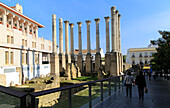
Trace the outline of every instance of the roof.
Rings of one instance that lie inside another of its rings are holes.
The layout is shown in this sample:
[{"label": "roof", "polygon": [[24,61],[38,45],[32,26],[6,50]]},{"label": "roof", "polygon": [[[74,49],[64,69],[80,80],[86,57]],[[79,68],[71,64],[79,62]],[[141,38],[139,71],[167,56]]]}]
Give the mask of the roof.
[{"label": "roof", "polygon": [[134,52],[147,51],[156,51],[156,47],[145,47],[143,48],[129,48],[129,50],[128,48],[129,52]]},{"label": "roof", "polygon": [[24,18],[37,25],[38,25],[39,29],[40,28],[46,27],[41,24],[37,22],[26,16],[12,8],[16,8],[14,6],[10,7],[6,5],[1,2],[0,1],[0,6],[1,6],[10,11]]}]

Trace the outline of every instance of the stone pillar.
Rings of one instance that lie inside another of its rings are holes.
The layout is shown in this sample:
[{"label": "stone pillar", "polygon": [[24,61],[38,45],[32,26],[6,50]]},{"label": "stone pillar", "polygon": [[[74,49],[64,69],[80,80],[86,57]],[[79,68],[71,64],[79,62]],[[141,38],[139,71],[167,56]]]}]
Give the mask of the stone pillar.
[{"label": "stone pillar", "polygon": [[116,18],[115,17],[116,21],[116,42],[115,40],[116,44],[116,51],[119,52],[120,52],[119,49],[119,33],[118,26],[119,28],[118,23],[118,15],[119,11],[117,9],[116,11],[116,16],[115,14]]},{"label": "stone pillar", "polygon": [[109,36],[110,38],[109,33],[109,23],[110,17],[109,16],[107,17],[103,17],[105,18],[106,28],[106,48],[105,61],[105,71],[108,73],[110,73],[110,40]]},{"label": "stone pillar", "polygon": [[63,54],[63,22],[62,18],[59,18],[59,54]]},{"label": "stone pillar", "polygon": [[[56,46],[56,40],[57,42],[56,33],[56,15],[53,14],[52,17],[52,46],[53,50],[52,51],[53,53],[57,53]],[[29,26],[27,24],[27,34],[29,31],[28,30]]]},{"label": "stone pillar", "polygon": [[64,21],[65,25],[65,54],[69,54],[69,38],[68,29],[69,21]]},{"label": "stone pillar", "polygon": [[[61,74],[64,70],[63,69],[62,63],[63,64],[62,62],[64,62],[62,58],[64,57],[62,57],[63,55],[63,22],[62,18],[59,18],[59,62],[60,72]],[[63,75],[63,74],[62,73],[62,75]]]},{"label": "stone pillar", "polygon": [[36,37],[38,37],[38,27],[35,28],[36,33]]},{"label": "stone pillar", "polygon": [[99,69],[101,66],[101,60],[100,47],[99,34],[99,23],[100,19],[98,17],[96,20],[95,18],[96,26],[96,48],[95,61],[95,72],[98,73],[98,78],[101,78],[101,73]]},{"label": "stone pillar", "polygon": [[117,76],[118,74],[117,75],[118,69],[118,62],[117,64],[118,58],[118,53],[117,52],[113,52],[111,53],[110,54],[110,62],[111,60],[110,69],[110,76]]},{"label": "stone pillar", "polygon": [[57,42],[56,37],[56,16],[54,13],[52,16],[52,37],[53,41],[52,39],[53,44],[53,48],[52,53],[50,57],[51,61],[50,59],[51,63],[51,75],[53,75],[57,77],[61,76],[60,75],[59,70],[60,70],[59,63],[59,57],[57,53],[56,46],[56,40]]},{"label": "stone pillar", "polygon": [[74,24],[72,23],[68,24],[70,25],[70,29],[71,41],[71,63],[74,63],[75,62],[74,57],[74,37],[73,30]]},{"label": "stone pillar", "polygon": [[89,20],[86,21],[87,27],[87,49],[86,62],[86,73],[88,74],[92,73],[92,66],[91,53],[90,40],[90,25],[91,21]]},{"label": "stone pillar", "polygon": [[111,32],[112,46],[112,52],[116,52],[116,15],[115,17],[116,13],[116,7],[111,7]]},{"label": "stone pillar", "polygon": [[119,45],[119,51],[121,54],[121,41],[120,28],[120,21],[121,15],[119,13],[118,18],[118,37],[119,41],[118,39]]},{"label": "stone pillar", "polygon": [[78,36],[79,48],[79,52],[77,60],[77,63],[80,70],[81,74],[85,74],[83,72],[83,67],[82,54],[82,43],[81,30],[82,22],[77,22],[78,26]]}]

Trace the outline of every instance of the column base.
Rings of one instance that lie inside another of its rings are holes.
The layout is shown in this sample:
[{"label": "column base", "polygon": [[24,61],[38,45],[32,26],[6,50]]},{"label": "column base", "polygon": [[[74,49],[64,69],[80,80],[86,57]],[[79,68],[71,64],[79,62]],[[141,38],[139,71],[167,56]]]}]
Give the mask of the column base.
[{"label": "column base", "polygon": [[110,54],[111,63],[110,68],[110,76],[118,76],[118,53],[116,52],[114,52]]},{"label": "column base", "polygon": [[57,77],[61,76],[60,75],[59,70],[60,69],[59,64],[59,55],[57,54],[51,54],[50,58],[51,60],[50,59],[51,63],[50,61],[51,67],[51,75],[53,75]]},{"label": "column base", "polygon": [[100,53],[96,53],[95,56],[95,71],[97,74],[100,70],[99,69],[101,66],[101,54]]},{"label": "column base", "polygon": [[105,56],[105,68],[106,74],[107,72],[110,76],[110,68],[111,62],[110,53],[106,53]]},{"label": "column base", "polygon": [[71,63],[75,63],[75,61],[74,54],[71,54]]},{"label": "column base", "polygon": [[77,63],[78,66],[82,75],[84,75],[83,68],[83,67],[82,54],[78,54]]},{"label": "column base", "polygon": [[92,72],[92,63],[91,54],[87,54],[86,57],[86,72],[85,70],[86,74],[91,74]]}]

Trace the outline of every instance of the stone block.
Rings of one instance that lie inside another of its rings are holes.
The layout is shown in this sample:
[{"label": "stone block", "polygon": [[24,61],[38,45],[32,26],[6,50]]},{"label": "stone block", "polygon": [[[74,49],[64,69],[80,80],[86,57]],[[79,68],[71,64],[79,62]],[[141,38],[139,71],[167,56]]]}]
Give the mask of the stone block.
[{"label": "stone block", "polygon": [[79,54],[77,59],[77,63],[78,67],[80,70],[81,74],[83,74],[83,67],[82,54]]},{"label": "stone block", "polygon": [[106,53],[105,56],[105,71],[108,73],[110,73],[110,66],[111,64],[110,53]]},{"label": "stone block", "polygon": [[87,74],[91,74],[92,72],[92,63],[91,54],[87,54],[86,57],[86,72]]},{"label": "stone block", "polygon": [[101,70],[99,69],[101,66],[101,54],[100,53],[96,53],[95,56],[95,72],[97,73]]}]

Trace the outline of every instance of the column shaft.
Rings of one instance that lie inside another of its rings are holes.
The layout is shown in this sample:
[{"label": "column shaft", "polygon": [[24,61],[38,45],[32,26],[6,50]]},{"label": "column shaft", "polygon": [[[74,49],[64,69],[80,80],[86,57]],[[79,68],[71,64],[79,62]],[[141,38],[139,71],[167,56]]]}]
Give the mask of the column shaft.
[{"label": "column shaft", "polygon": [[87,22],[86,20],[87,28],[87,54],[91,53],[90,40],[90,25],[91,21],[89,19]]},{"label": "column shaft", "polygon": [[78,23],[78,36],[79,48],[79,54],[82,54],[82,43],[81,32],[81,28],[82,22],[78,22],[77,25]]},{"label": "column shaft", "polygon": [[106,27],[106,53],[109,53],[110,51],[110,41],[109,36],[110,38],[109,33],[109,21],[110,17],[105,17]]},{"label": "column shaft", "polygon": [[100,53],[100,47],[99,34],[99,23],[100,19],[98,17],[96,20],[95,18],[96,24],[96,53]]},{"label": "column shaft", "polygon": [[119,52],[121,52],[121,40],[120,27],[120,21],[121,15],[119,13],[118,18],[118,32],[119,36],[118,34],[119,40]]},{"label": "column shaft", "polygon": [[63,54],[63,21],[60,17],[59,19],[59,53],[62,54]]},{"label": "column shaft", "polygon": [[111,32],[112,46],[112,52],[115,52],[116,50],[116,16],[115,18],[116,12],[115,14],[116,10],[116,9],[117,8],[113,7],[111,9]]},{"label": "column shaft", "polygon": [[65,54],[69,54],[69,40],[68,27],[69,21],[64,21],[65,25]]},{"label": "column shaft", "polygon": [[116,51],[119,52],[119,33],[118,26],[119,28],[118,23],[118,15],[119,11],[117,9],[116,11],[116,16],[115,14],[116,18],[115,17],[116,21],[116,41],[115,39],[116,45]]},{"label": "column shaft", "polygon": [[71,41],[71,54],[74,54],[74,41],[73,30],[74,24],[72,22],[70,25],[70,29]]},{"label": "column shaft", "polygon": [[[53,53],[57,53],[56,46],[56,40],[57,42],[56,37],[56,15],[53,14],[52,17],[52,34],[53,44],[52,42],[53,46],[52,45],[53,48]],[[29,33],[29,30],[28,32],[29,28],[29,25],[27,25],[27,33]]]}]

